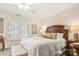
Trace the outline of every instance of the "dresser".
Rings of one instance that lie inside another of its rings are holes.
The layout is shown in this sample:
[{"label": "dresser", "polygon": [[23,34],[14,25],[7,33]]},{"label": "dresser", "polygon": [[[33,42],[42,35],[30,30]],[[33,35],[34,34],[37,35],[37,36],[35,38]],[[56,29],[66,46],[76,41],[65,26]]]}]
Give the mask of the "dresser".
[{"label": "dresser", "polygon": [[2,45],[2,50],[4,50],[5,46],[5,40],[3,36],[0,36],[0,42]]}]

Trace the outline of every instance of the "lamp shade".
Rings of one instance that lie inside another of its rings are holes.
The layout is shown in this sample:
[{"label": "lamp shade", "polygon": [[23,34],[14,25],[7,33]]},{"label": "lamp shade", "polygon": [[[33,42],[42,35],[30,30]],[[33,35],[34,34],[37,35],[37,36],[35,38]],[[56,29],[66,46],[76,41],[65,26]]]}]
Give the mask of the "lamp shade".
[{"label": "lamp shade", "polygon": [[72,25],[71,27],[71,31],[79,31],[79,25]]}]

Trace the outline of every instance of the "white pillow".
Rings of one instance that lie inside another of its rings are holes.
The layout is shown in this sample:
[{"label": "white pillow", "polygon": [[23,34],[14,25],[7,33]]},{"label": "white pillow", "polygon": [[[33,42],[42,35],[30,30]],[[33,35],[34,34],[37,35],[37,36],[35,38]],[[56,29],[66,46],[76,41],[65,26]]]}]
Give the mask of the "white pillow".
[{"label": "white pillow", "polygon": [[64,34],[65,33],[57,33],[57,39],[62,39]]}]

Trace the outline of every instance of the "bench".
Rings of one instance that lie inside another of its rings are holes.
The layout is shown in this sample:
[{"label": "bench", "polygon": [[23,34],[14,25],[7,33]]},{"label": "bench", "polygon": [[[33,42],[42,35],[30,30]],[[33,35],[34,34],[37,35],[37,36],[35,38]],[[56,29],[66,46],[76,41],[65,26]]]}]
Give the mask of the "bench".
[{"label": "bench", "polygon": [[15,45],[11,46],[11,56],[27,56],[28,54],[28,53],[23,47],[23,45],[22,47],[19,43],[19,45]]}]

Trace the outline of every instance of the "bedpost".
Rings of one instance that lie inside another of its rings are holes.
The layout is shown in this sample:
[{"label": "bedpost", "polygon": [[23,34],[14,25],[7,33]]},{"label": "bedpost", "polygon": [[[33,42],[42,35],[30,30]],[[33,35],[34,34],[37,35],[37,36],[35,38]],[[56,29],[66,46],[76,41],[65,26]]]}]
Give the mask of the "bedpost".
[{"label": "bedpost", "polygon": [[64,32],[64,37],[67,42],[68,40],[68,29],[65,29]]}]

